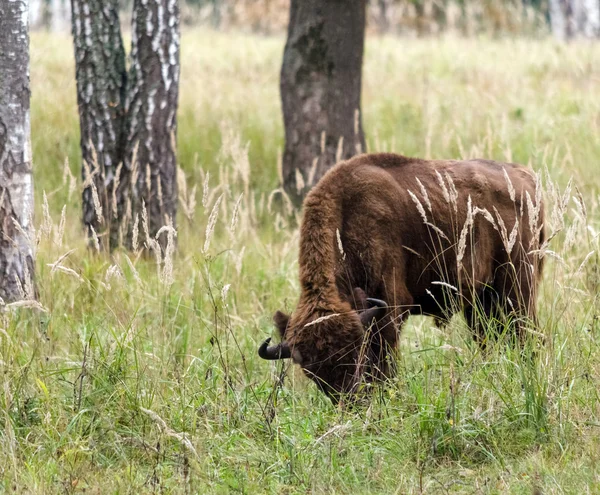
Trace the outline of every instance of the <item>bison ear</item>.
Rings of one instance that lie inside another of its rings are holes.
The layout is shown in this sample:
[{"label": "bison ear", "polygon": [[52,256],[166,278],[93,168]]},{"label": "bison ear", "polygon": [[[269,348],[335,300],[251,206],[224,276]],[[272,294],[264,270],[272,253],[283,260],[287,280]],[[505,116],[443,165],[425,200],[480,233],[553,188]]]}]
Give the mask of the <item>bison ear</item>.
[{"label": "bison ear", "polygon": [[276,311],[274,315],[273,320],[280,333],[281,338],[283,340],[287,327],[289,323],[290,316],[280,311]]},{"label": "bison ear", "polygon": [[359,311],[363,310],[368,309],[369,306],[367,302],[367,296],[363,289],[359,287],[354,287],[352,295],[353,299],[351,302],[351,304],[355,310]]}]

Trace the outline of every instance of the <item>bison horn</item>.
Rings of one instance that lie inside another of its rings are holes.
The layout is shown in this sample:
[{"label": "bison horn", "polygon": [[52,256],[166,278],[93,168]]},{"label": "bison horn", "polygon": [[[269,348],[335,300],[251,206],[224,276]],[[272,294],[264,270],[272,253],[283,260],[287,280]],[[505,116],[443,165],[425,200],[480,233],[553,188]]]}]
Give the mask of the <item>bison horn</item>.
[{"label": "bison horn", "polygon": [[371,298],[367,298],[366,301],[372,306],[363,312],[360,316],[361,321],[364,327],[368,327],[375,318],[376,321],[384,316],[387,310],[388,306],[386,302],[382,300]]},{"label": "bison horn", "polygon": [[269,360],[273,360],[286,359],[291,357],[291,351],[288,344],[284,342],[276,345],[270,346],[269,345],[271,338],[267,338],[260,346],[258,350],[258,355],[263,359]]}]

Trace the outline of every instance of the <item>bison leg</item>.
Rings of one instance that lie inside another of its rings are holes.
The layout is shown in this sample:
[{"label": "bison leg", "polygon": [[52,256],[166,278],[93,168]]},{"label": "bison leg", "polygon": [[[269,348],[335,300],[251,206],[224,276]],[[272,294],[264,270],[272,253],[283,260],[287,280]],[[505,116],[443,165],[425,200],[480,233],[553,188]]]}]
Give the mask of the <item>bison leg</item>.
[{"label": "bison leg", "polygon": [[479,293],[474,302],[466,307],[464,313],[468,323],[474,332],[474,337],[484,348],[491,338],[497,338],[500,334],[505,332],[516,337],[520,343],[523,343],[530,327],[537,323],[535,305],[537,284],[529,265],[525,262],[503,265],[497,270],[493,286],[487,286]]},{"label": "bison leg", "polygon": [[499,293],[504,294],[502,304],[502,308],[507,320],[513,323],[515,334],[522,344],[528,334],[528,330],[533,326],[537,326],[536,302],[538,277],[532,269],[532,265],[528,263],[528,259],[525,257],[520,261],[506,267],[498,278],[500,283],[497,289]]},{"label": "bison leg", "polygon": [[380,298],[386,301],[389,306],[387,313],[371,327],[369,337],[371,357],[373,365],[374,375],[379,378],[389,377],[395,375],[395,362],[393,358],[398,342],[399,332],[403,322],[409,313],[414,300],[404,285],[396,284],[391,279],[383,283],[384,289],[377,291],[373,297]]},{"label": "bison leg", "polygon": [[493,287],[486,286],[474,297],[472,301],[465,305],[464,314],[466,320],[473,333],[473,337],[477,341],[481,348],[485,348],[489,341],[498,337],[501,321],[501,315],[499,309],[499,296]]}]

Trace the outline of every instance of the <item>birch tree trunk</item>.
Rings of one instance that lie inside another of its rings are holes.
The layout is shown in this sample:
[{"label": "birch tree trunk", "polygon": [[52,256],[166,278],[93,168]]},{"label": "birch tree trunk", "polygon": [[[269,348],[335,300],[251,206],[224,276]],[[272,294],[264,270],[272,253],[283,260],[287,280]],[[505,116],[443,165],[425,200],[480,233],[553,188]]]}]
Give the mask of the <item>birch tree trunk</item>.
[{"label": "birch tree trunk", "polygon": [[[127,102],[128,125],[127,140],[127,170],[132,190],[132,219],[137,214],[141,220],[142,203],[147,208],[149,235],[153,238],[162,226],[169,225],[175,227],[177,205],[176,154],[175,145],[177,125],[176,117],[178,102],[180,43],[180,13],[178,0],[135,0],[133,9],[131,67],[129,75]],[[128,205],[121,205],[120,209],[128,214]],[[162,236],[160,241],[162,245],[167,236]]]},{"label": "birch tree trunk", "polygon": [[70,24],[70,12],[68,0],[50,0],[49,4],[50,12],[50,28],[52,32],[67,32]]},{"label": "birch tree trunk", "polygon": [[83,198],[83,221],[89,233],[98,232],[102,241],[110,234],[110,246],[115,247],[123,242],[131,246],[134,220],[138,217],[138,229],[142,231],[142,205],[146,206],[148,221],[148,235],[153,238],[163,225],[175,226],[177,202],[176,163],[175,146],[179,75],[180,14],[178,0],[136,0],[133,5],[131,68],[127,75],[116,0],[72,0],[72,25],[75,49],[77,88],[80,119],[84,187]]},{"label": "birch tree trunk", "polygon": [[565,1],[563,0],[549,0],[550,21],[552,33],[555,38],[559,40],[563,40],[567,39],[567,15]]},{"label": "birch tree trunk", "polygon": [[285,47],[281,72],[280,87],[285,130],[285,148],[283,158],[283,178],[285,191],[298,203],[302,200],[306,193],[338,159],[346,159],[365,150],[365,143],[360,114],[361,76],[365,29],[365,0],[291,0],[287,43]]},{"label": "birch tree trunk", "polygon": [[35,297],[34,278],[34,255],[32,219],[33,213],[33,188],[30,134],[30,109],[28,5],[27,1],[7,0],[0,0],[0,296],[4,302],[11,302],[22,299]]},{"label": "birch tree trunk", "polygon": [[591,39],[600,37],[600,0],[579,0],[579,13],[577,21],[578,29],[582,36]]},{"label": "birch tree trunk", "polygon": [[[75,51],[77,94],[80,122],[82,161],[82,178],[85,186],[82,194],[83,220],[88,236],[92,237],[92,229],[97,233],[102,247],[108,246],[108,235],[117,213],[115,209],[116,198],[113,193],[116,172],[123,159],[125,121],[124,116],[126,80],[125,54],[120,29],[117,0],[71,0],[72,14],[72,30]],[[110,245],[117,244],[116,229],[113,227]]]},{"label": "birch tree trunk", "polygon": [[555,38],[562,40],[568,40],[579,37],[588,38],[598,38],[600,35],[600,0],[549,0],[550,16],[552,32]]}]

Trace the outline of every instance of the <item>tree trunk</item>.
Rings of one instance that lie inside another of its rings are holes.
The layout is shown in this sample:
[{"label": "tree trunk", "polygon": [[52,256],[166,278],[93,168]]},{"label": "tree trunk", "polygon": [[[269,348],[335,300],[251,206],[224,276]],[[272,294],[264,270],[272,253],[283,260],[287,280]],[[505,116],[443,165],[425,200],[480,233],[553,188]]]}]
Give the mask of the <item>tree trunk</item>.
[{"label": "tree trunk", "polygon": [[600,0],[550,0],[550,16],[552,32],[555,38],[562,40],[569,40],[577,37],[592,38],[598,38],[600,35]]},{"label": "tree trunk", "polygon": [[30,30],[36,29],[42,27],[42,20],[43,4],[44,4],[43,0],[30,0],[29,3]]},{"label": "tree trunk", "polygon": [[49,5],[51,10],[51,21],[50,25],[51,31],[56,32],[64,32],[68,31],[70,22],[70,17],[69,4],[68,0],[51,0]]},{"label": "tree trunk", "polygon": [[163,225],[175,226],[177,201],[175,141],[179,77],[179,36],[180,16],[178,0],[136,0],[133,7],[131,67],[127,75],[116,0],[71,0],[82,152],[84,164],[82,171],[85,186],[83,194],[83,220],[90,235],[93,230],[103,239],[110,233],[110,247],[114,248],[123,242],[130,246],[136,214],[138,218],[138,230],[142,231],[142,204],[146,204],[149,236],[153,238]]},{"label": "tree trunk", "polygon": [[[72,31],[74,42],[76,66],[77,94],[80,123],[82,157],[83,161],[82,178],[85,185],[82,195],[83,211],[83,220],[88,236],[92,237],[92,228],[98,235],[102,247],[107,247],[109,231],[117,212],[113,210],[113,187],[117,169],[123,160],[124,116],[126,81],[125,55],[120,30],[117,0],[71,0],[72,12]],[[114,227],[111,245],[116,243]]]},{"label": "tree trunk", "polygon": [[284,188],[296,203],[300,202],[306,193],[338,159],[346,159],[365,150],[365,142],[360,113],[361,75],[365,30],[365,0],[291,0],[288,34],[282,64],[280,85],[285,131],[285,149],[283,159],[283,172]]},{"label": "tree trunk", "polygon": [[[176,117],[178,102],[180,41],[180,14],[178,0],[135,0],[133,9],[131,66],[127,99],[128,126],[127,141],[127,171],[130,176],[125,186],[131,183],[132,197],[131,210],[133,219],[137,213],[141,220],[142,202],[147,208],[149,235],[153,238],[162,226],[169,225],[175,227],[177,202],[176,159],[175,143],[177,126]],[[121,205],[121,212],[130,210],[126,205]],[[163,234],[160,241],[163,245],[166,238]]]},{"label": "tree trunk", "polygon": [[0,0],[0,296],[4,302],[11,302],[22,299],[35,297],[34,280],[34,256],[32,220],[33,212],[33,188],[30,133],[30,111],[28,3],[23,1]]},{"label": "tree trunk", "polygon": [[598,38],[600,34],[600,0],[578,0],[579,5],[576,22],[579,34],[586,38]]}]

